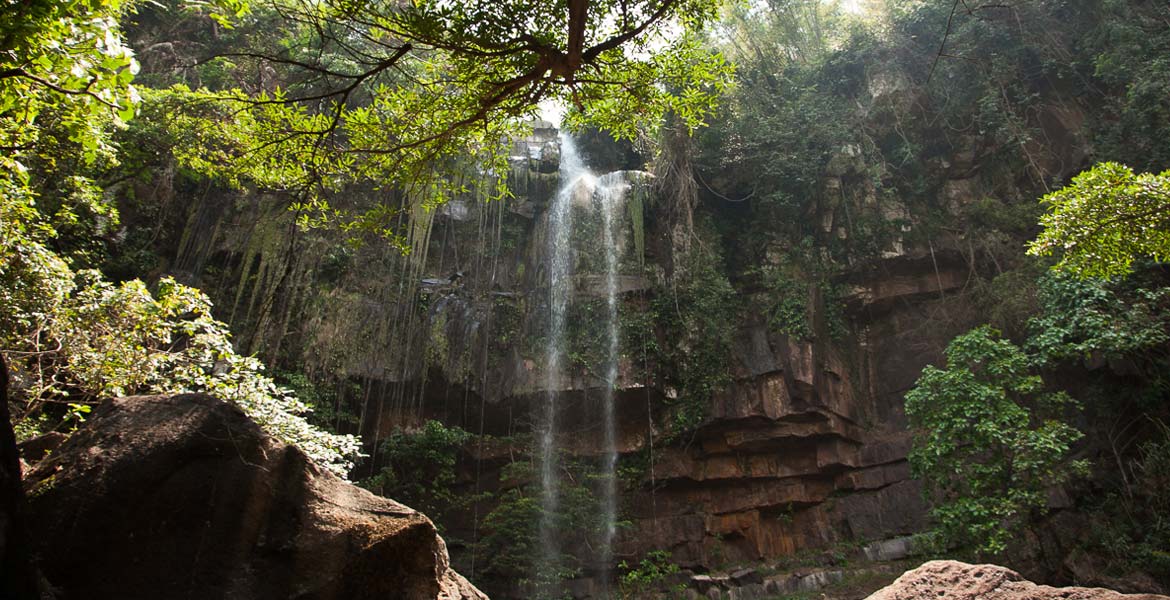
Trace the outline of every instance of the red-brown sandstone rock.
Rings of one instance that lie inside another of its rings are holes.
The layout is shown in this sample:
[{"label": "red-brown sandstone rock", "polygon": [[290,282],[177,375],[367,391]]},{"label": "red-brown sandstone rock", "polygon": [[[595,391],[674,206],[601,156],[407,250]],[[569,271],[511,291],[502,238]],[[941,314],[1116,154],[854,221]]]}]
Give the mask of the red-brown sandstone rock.
[{"label": "red-brown sandstone rock", "polygon": [[1011,569],[989,564],[973,565],[955,561],[932,561],[905,573],[892,584],[869,596],[868,600],[1044,600],[1053,599],[1076,600],[1170,600],[1170,597],[1151,594],[1124,594],[1101,588],[1066,587],[1058,588],[1032,583]]}]

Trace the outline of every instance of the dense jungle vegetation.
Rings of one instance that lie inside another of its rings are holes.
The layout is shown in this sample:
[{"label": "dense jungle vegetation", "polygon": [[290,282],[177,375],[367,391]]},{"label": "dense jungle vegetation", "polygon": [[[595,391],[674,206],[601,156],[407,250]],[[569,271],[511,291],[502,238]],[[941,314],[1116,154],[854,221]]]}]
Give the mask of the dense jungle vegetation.
[{"label": "dense jungle vegetation", "polygon": [[[955,256],[970,268],[966,285],[942,299],[933,318],[958,327],[940,365],[926,368],[904,401],[915,444],[909,462],[930,495],[933,529],[921,537],[930,554],[994,559],[1028,554],[1025,541],[1053,523],[1054,489],[1093,524],[1079,551],[1118,575],[1140,572],[1170,584],[1170,276],[1170,7],[1149,0],[1036,0],[1027,2],[770,0],[721,3],[711,0],[379,3],[266,1],[31,0],[0,8],[0,353],[12,380],[9,415],[18,440],[75,429],[103,399],[133,394],[205,391],[237,404],[265,428],[339,475],[425,511],[438,523],[495,493],[474,547],[482,576],[507,580],[526,573],[540,505],[525,485],[456,491],[454,469],[481,436],[433,421],[362,447],[361,378],[340,371],[331,346],[310,367],[290,321],[294,267],[272,268],[265,285],[282,292],[250,297],[242,282],[210,280],[211,295],[187,284],[173,262],[186,199],[217,194],[275,206],[294,218],[264,231],[264,248],[313,255],[325,281],[346,269],[375,274],[385,247],[404,260],[389,276],[418,279],[434,212],[457,198],[501,203],[514,193],[506,141],[529,134],[543,105],[564,108],[564,126],[622,150],[656,174],[655,199],[636,205],[640,248],[670,266],[622,324],[648,378],[674,390],[667,443],[684,446],[709,415],[713,396],[732,381],[728,355],[738,316],[757,310],[777,333],[825,344],[858,337],[846,298],[852,277],[887,256],[913,248]],[[602,527],[587,509],[593,465],[567,460],[576,486],[566,489],[559,519],[585,543]],[[630,593],[670,573],[669,557],[659,553],[625,570]],[[976,202],[951,202],[957,175],[984,180]],[[621,463],[623,485],[636,486],[652,465],[643,454]],[[532,481],[533,463],[516,459],[501,479]],[[499,349],[516,345],[519,325],[494,331]],[[515,300],[499,296],[499,322],[517,321]],[[490,444],[521,447],[532,440],[496,436]],[[592,361],[584,342],[573,360],[583,370]],[[496,236],[510,244],[518,235],[501,225]],[[450,348],[427,349],[448,361]]]}]

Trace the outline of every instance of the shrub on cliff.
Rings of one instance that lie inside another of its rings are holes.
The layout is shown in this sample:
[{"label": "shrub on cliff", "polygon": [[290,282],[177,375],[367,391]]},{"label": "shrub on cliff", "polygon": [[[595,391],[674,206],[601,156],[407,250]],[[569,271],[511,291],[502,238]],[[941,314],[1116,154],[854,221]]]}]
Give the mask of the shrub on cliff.
[{"label": "shrub on cliff", "polygon": [[[1167,364],[1166,342],[1170,337],[1170,288],[1166,269],[1146,267],[1124,279],[1100,280],[1055,272],[1037,280],[1038,313],[1027,322],[1027,335],[1020,348],[985,325],[955,339],[948,348],[946,369],[928,367],[906,399],[907,412],[917,433],[910,462],[934,499],[938,531],[943,543],[991,554],[1003,550],[1017,530],[1047,511],[1047,488],[1066,480],[1083,465],[1068,458],[1080,433],[1068,424],[1074,416],[1060,411],[1073,396],[1080,405],[1075,421],[1085,432],[1085,439],[1076,445],[1076,453],[1092,462],[1093,477],[1078,485],[1075,504],[1090,525],[1077,545],[1088,555],[1101,558],[1111,571],[1128,572],[1137,569],[1156,575],[1170,574],[1170,564],[1162,550],[1170,536],[1167,506],[1161,499],[1170,453],[1170,429],[1166,428]],[[1053,393],[1039,376],[1041,372],[1061,375]]]},{"label": "shrub on cliff", "polygon": [[472,438],[472,434],[456,426],[448,427],[436,420],[428,420],[421,429],[414,431],[395,430],[382,444],[381,457],[384,464],[379,474],[361,482],[362,486],[383,496],[395,499],[424,512],[436,521],[437,526],[442,527],[443,517],[450,511],[468,506],[477,500],[474,496],[457,494],[453,487],[457,480],[456,465],[462,448]]},{"label": "shrub on cliff", "polygon": [[933,497],[936,532],[944,545],[968,548],[987,555],[1004,551],[1014,535],[1047,508],[1047,489],[1066,481],[1085,465],[1069,460],[1070,445],[1083,434],[1058,418],[1060,409],[1072,401],[1064,392],[1046,392],[1032,357],[985,325],[953,339],[946,350],[947,368],[927,367],[906,399],[906,411],[914,431],[914,447],[909,458],[915,476],[923,480]]}]

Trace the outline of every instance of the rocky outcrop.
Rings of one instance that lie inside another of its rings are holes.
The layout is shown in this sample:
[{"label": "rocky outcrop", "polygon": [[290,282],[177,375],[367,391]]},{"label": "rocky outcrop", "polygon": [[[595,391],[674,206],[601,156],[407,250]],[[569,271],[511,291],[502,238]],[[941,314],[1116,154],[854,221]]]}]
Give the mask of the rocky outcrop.
[{"label": "rocky outcrop", "polygon": [[305,454],[266,435],[237,408],[204,394],[121,398],[103,404],[82,428],[26,477],[34,546],[47,579],[68,598],[365,599],[446,600],[487,598],[448,566],[447,549],[429,519],[419,512],[356,487],[316,467]]},{"label": "rocky outcrop", "polygon": [[1124,594],[1101,588],[1066,587],[1058,588],[1033,583],[1025,580],[1016,571],[990,564],[974,565],[953,561],[931,561],[902,575],[894,583],[870,596],[868,600],[937,600],[941,598],[952,600],[1041,600],[1046,599],[1091,600],[1168,600],[1170,597],[1152,594]]},{"label": "rocky outcrop", "polygon": [[742,330],[735,355],[737,382],[715,397],[710,419],[687,446],[672,445],[656,451],[653,492],[633,503],[633,529],[622,550],[634,556],[656,548],[669,548],[673,559],[684,565],[710,567],[724,561],[753,563],[850,540],[882,540],[921,530],[925,511],[919,485],[911,480],[907,461],[909,437],[905,431],[862,424],[873,416],[873,397],[857,382],[851,359],[826,344],[796,340],[758,326]]}]

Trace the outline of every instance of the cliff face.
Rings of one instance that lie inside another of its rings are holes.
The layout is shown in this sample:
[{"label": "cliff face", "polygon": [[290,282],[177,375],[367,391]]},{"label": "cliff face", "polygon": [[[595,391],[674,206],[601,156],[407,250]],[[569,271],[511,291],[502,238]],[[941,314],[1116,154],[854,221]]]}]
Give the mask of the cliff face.
[{"label": "cliff face", "polygon": [[626,550],[636,555],[655,548],[669,548],[683,564],[711,566],[726,561],[752,561],[784,556],[808,549],[826,548],[840,542],[857,542],[897,537],[923,529],[925,508],[919,484],[911,479],[906,458],[910,444],[901,398],[926,364],[939,361],[946,342],[965,325],[954,321],[928,322],[926,315],[956,302],[946,296],[963,285],[969,275],[966,265],[947,254],[951,261],[909,256],[889,257],[856,273],[846,315],[853,334],[839,341],[808,341],[777,333],[762,322],[740,323],[732,349],[734,382],[712,398],[710,417],[690,441],[657,450],[651,491],[632,501],[636,525]]},{"label": "cliff face", "polygon": [[[844,144],[824,165],[815,195],[804,200],[804,217],[816,240],[810,255],[854,234],[853,220],[867,219],[890,232],[872,255],[844,263],[829,281],[802,285],[809,330],[787,333],[769,317],[774,293],[750,276],[751,269],[781,266],[770,250],[726,260],[739,307],[723,316],[735,331],[724,353],[730,378],[703,401],[705,416],[694,430],[679,432],[674,425],[680,391],[663,358],[645,347],[672,348],[679,344],[646,308],[665,298],[677,271],[678,207],[663,186],[635,176],[622,220],[620,291],[623,334],[617,389],[618,447],[625,463],[642,465],[626,482],[622,516],[631,523],[619,536],[618,556],[636,556],[655,549],[671,550],[674,561],[690,566],[773,558],[845,542],[885,539],[915,532],[924,526],[925,505],[905,459],[910,445],[901,399],[926,364],[937,363],[948,340],[982,319],[966,288],[1001,269],[987,239],[973,239],[965,227],[972,206],[991,197],[1002,203],[1029,202],[1036,196],[1032,175],[982,167],[997,152],[992,142],[966,135],[925,165],[937,178],[931,215],[899,198],[874,193],[873,167],[857,147]],[[514,146],[511,198],[485,203],[469,192],[432,211],[410,206],[408,198],[390,198],[408,207],[399,216],[411,253],[381,244],[346,245],[336,231],[297,231],[281,197],[191,193],[189,209],[170,213],[177,243],[162,269],[209,290],[242,346],[280,368],[294,367],[338,389],[334,404],[357,418],[336,424],[360,431],[370,444],[431,418],[506,441],[469,446],[461,460],[461,490],[498,490],[517,483],[501,482],[500,471],[529,451],[523,439],[550,392],[557,395],[565,428],[558,446],[581,458],[602,455],[597,403],[604,381],[593,368],[600,281],[596,239],[590,231],[588,206],[578,207],[569,367],[556,378],[546,377],[542,352],[548,311],[547,208],[559,185],[557,131],[542,127]],[[1063,178],[1084,161],[1078,111],[1053,101],[1036,113],[1049,141],[1030,149],[1048,178]],[[879,121],[883,110],[915,103],[914,91],[895,74],[874,74],[860,110]],[[638,167],[636,154],[601,142],[586,145],[586,159],[600,171]],[[737,209],[716,195],[704,194],[696,211],[715,215]],[[457,539],[474,540],[479,523],[465,516],[448,524]],[[698,240],[733,256],[742,245],[733,234]],[[384,202],[374,190],[353,190],[352,203]],[[925,227],[927,218],[954,226]]]}]

